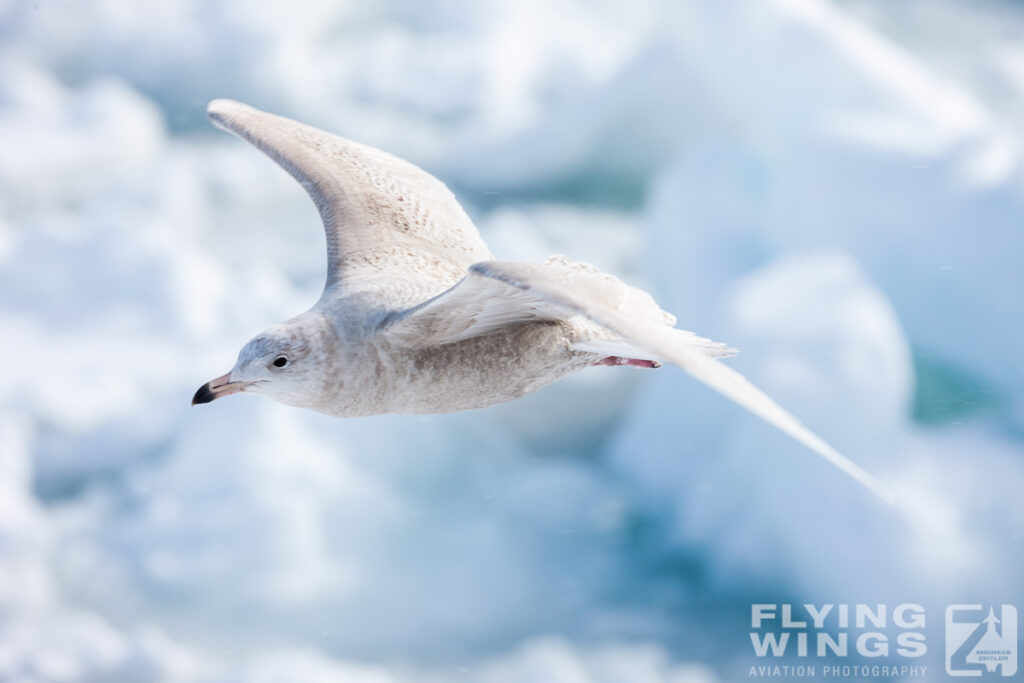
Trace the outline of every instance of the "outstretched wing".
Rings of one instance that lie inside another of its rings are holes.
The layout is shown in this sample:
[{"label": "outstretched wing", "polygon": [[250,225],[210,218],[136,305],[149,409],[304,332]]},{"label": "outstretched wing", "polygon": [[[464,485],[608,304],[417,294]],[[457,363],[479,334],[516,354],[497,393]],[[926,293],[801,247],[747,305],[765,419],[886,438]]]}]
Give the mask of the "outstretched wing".
[{"label": "outstretched wing", "polygon": [[209,103],[207,112],[213,124],[252,143],[302,184],[318,208],[327,236],[327,279],[324,291],[376,293],[388,308],[407,306],[433,296],[460,280],[471,264],[493,258],[472,222],[444,184],[416,166],[384,152],[235,101],[219,99]]},{"label": "outstretched wing", "polygon": [[[518,268],[540,268],[570,278],[580,287],[600,290],[602,299],[610,307],[629,310],[633,316],[669,330],[676,342],[714,357],[735,356],[736,350],[685,330],[671,328],[677,321],[670,313],[663,311],[649,294],[595,268],[589,264],[571,261],[562,256],[554,256],[542,265],[482,263],[472,266],[469,276],[447,291],[392,318],[388,333],[401,344],[423,347],[455,342],[495,332],[506,326],[537,320],[560,321],[569,318],[564,307],[559,307],[527,290],[512,287],[498,279],[478,276],[483,268],[499,265],[513,265]],[[665,360],[647,348],[637,346],[606,327],[591,325],[592,336],[573,345],[575,350],[653,360]]]},{"label": "outstretched wing", "polygon": [[[465,279],[443,294],[412,311],[394,324],[394,334],[426,334],[436,343],[464,339],[476,333],[494,332],[504,325],[533,320],[565,320],[575,316],[581,316],[612,332],[633,346],[646,350],[652,357],[675,363],[703,383],[744,407],[825,458],[888,502],[893,502],[892,494],[867,472],[834,449],[737,372],[714,358],[713,354],[693,343],[689,334],[673,328],[674,319],[659,316],[660,311],[649,296],[615,279],[582,265],[558,261],[539,265],[501,262],[487,262],[474,265]],[[481,297],[497,302],[489,305]]]}]

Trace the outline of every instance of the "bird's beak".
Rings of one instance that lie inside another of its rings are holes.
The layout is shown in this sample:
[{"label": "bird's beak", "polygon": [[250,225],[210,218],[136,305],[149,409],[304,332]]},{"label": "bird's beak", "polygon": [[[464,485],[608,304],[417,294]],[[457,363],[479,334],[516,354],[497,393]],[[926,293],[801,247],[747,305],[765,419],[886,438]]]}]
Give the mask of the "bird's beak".
[{"label": "bird's beak", "polygon": [[230,372],[210,381],[199,388],[192,399],[192,405],[209,403],[218,398],[240,392],[252,383],[239,381],[234,382],[230,381]]}]

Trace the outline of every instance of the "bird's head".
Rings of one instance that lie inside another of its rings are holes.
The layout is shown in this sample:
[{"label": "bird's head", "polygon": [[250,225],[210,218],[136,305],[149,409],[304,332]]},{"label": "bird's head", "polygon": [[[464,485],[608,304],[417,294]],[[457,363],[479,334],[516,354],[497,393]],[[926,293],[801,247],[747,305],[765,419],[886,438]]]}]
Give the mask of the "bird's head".
[{"label": "bird's head", "polygon": [[331,339],[323,320],[303,315],[262,332],[247,343],[241,350],[234,366],[230,372],[212,380],[199,388],[192,400],[193,405],[211,402],[216,399],[240,392],[259,393],[286,404],[302,407],[313,407],[322,394],[325,364],[329,363]]}]

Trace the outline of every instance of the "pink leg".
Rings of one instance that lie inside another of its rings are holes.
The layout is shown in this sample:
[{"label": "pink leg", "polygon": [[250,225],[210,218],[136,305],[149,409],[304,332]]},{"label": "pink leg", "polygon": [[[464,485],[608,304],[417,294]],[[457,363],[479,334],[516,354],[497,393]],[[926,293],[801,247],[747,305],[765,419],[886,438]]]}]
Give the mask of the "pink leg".
[{"label": "pink leg", "polygon": [[631,366],[645,368],[657,368],[661,367],[661,363],[657,361],[628,358],[616,356],[609,356],[593,364],[595,365],[618,366]]}]

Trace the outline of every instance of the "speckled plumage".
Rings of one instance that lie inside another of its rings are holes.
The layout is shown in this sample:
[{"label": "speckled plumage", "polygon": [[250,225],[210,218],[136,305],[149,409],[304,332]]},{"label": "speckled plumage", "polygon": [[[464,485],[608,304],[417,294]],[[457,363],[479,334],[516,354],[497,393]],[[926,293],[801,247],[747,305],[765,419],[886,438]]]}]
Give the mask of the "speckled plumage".
[{"label": "speckled plumage", "polygon": [[260,393],[284,403],[342,417],[395,413],[440,413],[479,408],[521,397],[575,371],[603,361],[632,358],[649,368],[654,360],[669,360],[806,445],[879,494],[888,497],[878,482],[807,429],[772,400],[716,358],[732,354],[732,349],[675,327],[675,318],[661,309],[648,294],[590,266],[556,256],[541,264],[496,262],[467,215],[443,183],[417,167],[384,152],[236,102],[215,99],[207,109],[214,124],[246,139],[274,160],[304,186],[320,212],[327,236],[327,282],[319,301],[307,311],[258,335],[243,348],[232,371],[200,388],[192,402],[201,404],[237,391]]}]

